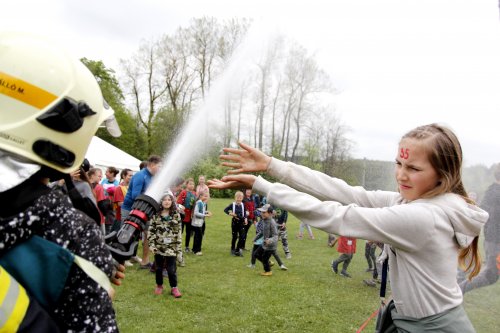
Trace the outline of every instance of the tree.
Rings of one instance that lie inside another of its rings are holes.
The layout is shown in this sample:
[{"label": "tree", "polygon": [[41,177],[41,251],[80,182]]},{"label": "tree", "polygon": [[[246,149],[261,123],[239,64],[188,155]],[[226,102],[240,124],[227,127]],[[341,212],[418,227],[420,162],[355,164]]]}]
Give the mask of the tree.
[{"label": "tree", "polygon": [[[293,44],[290,51],[290,56],[287,62],[286,69],[286,83],[295,96],[293,98],[294,103],[293,108],[288,110],[288,120],[287,125],[289,126],[286,141],[285,156],[288,156],[288,147],[292,145],[291,159],[293,160],[297,154],[301,136],[301,129],[308,112],[312,110],[314,102],[310,102],[310,98],[314,99],[314,94],[330,90],[331,83],[326,73],[319,68],[317,63],[313,57],[308,55],[305,48],[297,44]],[[293,147],[291,141],[292,137],[290,134],[292,118],[295,128]]]},{"label": "tree", "polygon": [[82,58],[81,60],[93,74],[98,82],[105,100],[115,111],[115,117],[121,129],[122,135],[117,138],[111,136],[106,129],[101,128],[97,131],[96,135],[106,141],[127,152],[132,155],[142,159],[144,158],[144,152],[139,147],[143,146],[144,138],[144,133],[136,126],[136,122],[133,116],[129,113],[124,104],[124,98],[122,90],[113,69],[107,68],[102,61],[98,61],[90,60],[86,58]]},{"label": "tree", "polygon": [[198,78],[202,98],[204,97],[206,92],[210,87],[215,64],[214,63],[217,55],[220,30],[220,28],[215,18],[211,17],[205,17],[197,19],[193,19],[189,30],[191,53],[194,59],[194,70]]},{"label": "tree", "polygon": [[[137,116],[139,129],[145,132],[146,143],[142,146],[148,154],[162,152],[171,146],[196,107],[203,102],[203,98],[211,83],[212,78],[222,70],[226,57],[232,53],[232,47],[236,45],[246,27],[238,27],[237,21],[233,20],[227,25],[222,25],[213,18],[204,17],[200,19],[193,19],[190,25],[186,28],[180,28],[172,35],[164,35],[156,40],[143,41],[137,52],[129,59],[121,61],[124,72],[123,79],[127,103]],[[222,33],[230,32],[227,37]]]},{"label": "tree", "polygon": [[154,126],[153,122],[159,110],[165,106],[165,101],[164,97],[167,92],[167,88],[165,84],[161,69],[161,61],[159,58],[159,46],[158,42],[152,41],[144,41],[136,54],[130,60],[122,60],[122,64],[125,71],[125,84],[133,101],[132,105],[140,123],[144,129],[146,134],[146,143],[145,147],[146,155],[150,155],[154,152],[152,143]]}]

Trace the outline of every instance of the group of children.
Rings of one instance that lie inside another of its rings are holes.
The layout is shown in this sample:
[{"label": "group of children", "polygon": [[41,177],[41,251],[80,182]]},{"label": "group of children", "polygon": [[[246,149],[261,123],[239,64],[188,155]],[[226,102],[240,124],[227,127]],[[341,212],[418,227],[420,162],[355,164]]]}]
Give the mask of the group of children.
[{"label": "group of children", "polygon": [[[200,176],[198,186],[191,177],[184,182],[184,189],[172,189],[161,198],[161,211],[151,219],[147,238],[150,250],[154,256],[154,265],[150,270],[155,273],[156,285],[155,294],[163,294],[163,278],[168,277],[172,295],[177,298],[182,296],[177,286],[177,264],[185,265],[182,243],[183,233],[185,238],[184,252],[199,256],[203,255],[202,250],[203,235],[206,227],[205,218],[212,215],[207,208],[209,197],[209,190],[204,176]],[[288,270],[277,252],[277,242],[281,240],[286,260],[291,258],[286,227],[288,212],[278,207],[273,207],[266,203],[265,199],[253,194],[251,189],[235,192],[234,200],[223,211],[231,217],[231,248],[230,252],[232,256],[242,256],[245,251],[249,228],[254,224],[256,233],[252,241],[251,258],[248,268],[254,268],[257,260],[262,261],[264,268],[263,276],[272,276],[270,256],[274,258],[281,270]],[[112,202],[107,214],[105,208],[101,216],[107,233],[112,230],[113,221],[120,221],[120,207],[126,194],[133,171],[126,169],[122,171],[120,182],[116,178],[118,171],[113,167],[109,167],[105,173],[106,177],[101,180],[102,174],[99,169],[91,169],[89,173],[91,185],[99,208],[104,207],[98,203],[106,199]],[[341,276],[351,277],[347,270],[356,250],[356,239],[341,236],[337,239],[340,256],[331,263],[333,272],[338,273],[338,266],[342,263]],[[364,281],[369,285],[374,284],[377,278],[375,264],[372,260],[373,266],[369,264],[369,271],[373,271],[374,279]],[[308,230],[310,239],[315,239],[307,224],[302,224],[297,238],[302,239],[303,230]],[[112,216],[113,220],[109,222],[106,216]],[[192,249],[189,246],[193,235]]]},{"label": "group of children", "polygon": [[246,189],[244,194],[242,191],[237,191],[234,197],[235,201],[229,204],[224,210],[227,215],[231,216],[231,246],[230,255],[243,257],[243,252],[246,248],[246,242],[249,228],[255,224],[256,235],[253,239],[253,247],[251,251],[251,259],[250,264],[246,267],[255,268],[256,259],[263,261],[264,267],[264,276],[268,276],[272,275],[270,268],[272,263],[269,259],[273,255],[281,270],[285,270],[289,269],[284,265],[276,250],[278,240],[281,239],[287,260],[291,258],[291,253],[288,246],[286,227],[286,223],[288,215],[286,211],[279,208],[274,208],[270,205],[265,203],[265,199],[252,194],[252,189]]},{"label": "group of children", "polygon": [[[207,202],[209,198],[209,190],[204,176],[200,176],[197,187],[191,177],[184,182],[184,189],[177,191],[173,188],[161,198],[161,211],[151,219],[147,238],[150,250],[154,256],[154,266],[151,270],[155,273],[156,285],[155,294],[163,294],[163,278],[168,277],[172,295],[177,298],[181,296],[177,283],[177,262],[185,266],[182,245],[182,235],[185,235],[184,253],[192,252],[196,256],[202,256],[202,242],[206,225],[205,218],[212,215],[207,208]],[[235,256],[243,256],[250,227],[255,224],[256,234],[252,241],[251,258],[248,268],[255,268],[256,259],[262,261],[264,268],[263,276],[272,276],[270,256],[274,257],[280,269],[287,270],[277,251],[277,242],[281,240],[286,259],[291,258],[286,227],[288,212],[278,207],[273,207],[265,203],[265,199],[252,194],[252,189],[235,192],[234,200],[223,211],[231,217],[231,246],[230,255]],[[107,199],[112,202],[111,215],[120,221],[120,205],[126,193],[133,172],[127,169],[122,171],[120,183],[116,178],[118,170],[110,166],[106,171],[106,177],[101,181],[102,174],[96,169],[91,171],[92,187],[99,202]],[[340,275],[346,277],[352,276],[346,271],[356,251],[356,239],[341,236],[337,239],[340,256],[331,263],[332,270],[338,274],[338,266],[342,264]],[[376,243],[367,242],[366,254],[369,265],[367,271],[373,272],[373,280],[364,280],[366,285],[374,286],[377,279],[377,271],[374,258]],[[302,239],[303,232],[307,229],[310,240],[315,238],[307,224],[301,223],[298,239]],[[111,231],[112,223],[107,222],[106,215],[102,214],[107,233]],[[193,236],[192,248],[190,248],[191,236]]]}]

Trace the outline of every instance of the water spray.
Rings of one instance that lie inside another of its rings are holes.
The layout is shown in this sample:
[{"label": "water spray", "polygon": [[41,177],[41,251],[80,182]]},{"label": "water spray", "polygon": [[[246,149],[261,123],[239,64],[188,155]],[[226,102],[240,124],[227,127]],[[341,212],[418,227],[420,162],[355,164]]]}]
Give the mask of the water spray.
[{"label": "water spray", "polygon": [[[105,239],[107,246],[115,260],[121,263],[131,258],[136,252],[140,235],[145,229],[147,221],[161,208],[159,202],[166,189],[167,185],[171,184],[177,176],[183,173],[188,165],[201,155],[202,142],[206,142],[205,132],[199,129],[207,126],[210,112],[210,119],[218,119],[213,113],[223,110],[223,102],[229,91],[233,88],[240,85],[234,81],[242,81],[244,77],[242,70],[247,69],[258,54],[264,49],[269,32],[262,24],[254,24],[249,30],[245,39],[235,51],[223,73],[214,81],[208,94],[200,107],[195,110],[186,128],[181,132],[182,134],[173,147],[172,151],[165,155],[163,159],[164,163],[163,167],[153,180],[146,192],[137,197],[133,204],[131,212],[119,231],[110,233]],[[190,153],[186,154],[186,147],[190,147]]]}]

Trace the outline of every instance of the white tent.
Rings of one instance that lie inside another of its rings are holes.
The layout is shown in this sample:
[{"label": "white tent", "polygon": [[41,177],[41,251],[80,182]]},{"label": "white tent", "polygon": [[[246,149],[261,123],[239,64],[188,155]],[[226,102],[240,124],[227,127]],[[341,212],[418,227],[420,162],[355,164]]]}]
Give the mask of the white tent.
[{"label": "white tent", "polygon": [[113,166],[120,170],[126,168],[130,169],[134,171],[138,171],[141,160],[138,159],[114,146],[96,136],[94,136],[91,141],[90,145],[85,156],[89,161],[92,166],[104,169],[110,166]]}]

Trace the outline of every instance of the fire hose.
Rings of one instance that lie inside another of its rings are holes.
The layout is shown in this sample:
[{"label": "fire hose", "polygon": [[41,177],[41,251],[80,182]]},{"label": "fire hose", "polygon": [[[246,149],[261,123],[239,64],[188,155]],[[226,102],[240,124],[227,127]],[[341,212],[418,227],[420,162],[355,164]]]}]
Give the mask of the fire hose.
[{"label": "fire hose", "polygon": [[151,197],[141,193],[134,201],[131,211],[118,232],[114,231],[105,236],[106,245],[115,260],[122,264],[136,254],[139,240],[142,233],[146,228],[147,221],[156,213],[159,211],[160,207],[159,203]]}]

